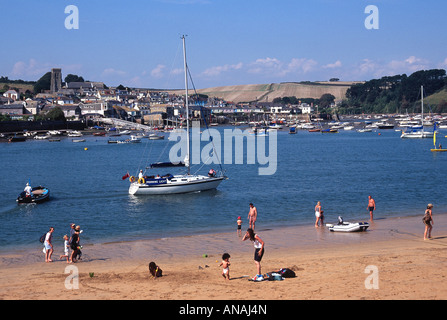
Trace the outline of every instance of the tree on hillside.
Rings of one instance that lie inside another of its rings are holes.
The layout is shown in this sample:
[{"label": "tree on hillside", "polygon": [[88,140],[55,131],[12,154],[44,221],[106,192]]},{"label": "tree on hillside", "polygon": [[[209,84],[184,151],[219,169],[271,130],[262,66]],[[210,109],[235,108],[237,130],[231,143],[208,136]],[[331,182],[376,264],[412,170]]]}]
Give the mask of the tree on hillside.
[{"label": "tree on hillside", "polygon": [[40,93],[45,90],[50,90],[51,74],[51,72],[48,72],[42,76],[34,85],[34,93],[36,94]]},{"label": "tree on hillside", "polygon": [[54,121],[59,120],[66,121],[64,113],[60,107],[58,106],[57,106],[52,109],[44,114],[40,114],[37,116],[37,120],[52,120]]},{"label": "tree on hillside", "polygon": [[327,93],[321,96],[319,100],[319,107],[324,108],[328,107],[333,103],[335,102],[335,96],[331,94]]},{"label": "tree on hillside", "polygon": [[[447,82],[446,71],[442,69],[434,69],[430,70],[423,70],[415,72],[409,76],[405,75],[386,76],[379,79],[373,79],[361,84],[356,84],[350,87],[346,92],[347,104],[351,107],[355,107],[360,106],[363,112],[370,113],[382,113],[395,112],[403,109],[407,109],[420,99],[421,86],[424,86],[424,96],[431,95],[446,86]],[[417,108],[412,112],[418,112]]]},{"label": "tree on hillside", "polygon": [[82,77],[73,74],[69,74],[65,77],[64,81],[67,83],[72,82],[85,82],[83,77],[81,76]]}]

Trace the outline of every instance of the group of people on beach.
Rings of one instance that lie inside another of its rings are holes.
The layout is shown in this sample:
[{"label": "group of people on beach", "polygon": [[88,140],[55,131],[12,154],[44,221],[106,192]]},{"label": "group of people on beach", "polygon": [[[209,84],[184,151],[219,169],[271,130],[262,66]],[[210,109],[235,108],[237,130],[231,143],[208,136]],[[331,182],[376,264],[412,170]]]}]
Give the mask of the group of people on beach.
[{"label": "group of people on beach", "polygon": [[[255,281],[262,281],[263,277],[261,271],[261,261],[265,252],[265,243],[255,231],[255,225],[258,214],[257,209],[251,202],[249,205],[250,209],[247,217],[249,226],[241,241],[250,240],[254,246],[254,261],[256,266],[257,272],[256,276],[251,279]],[[60,259],[66,258],[68,263],[73,263],[81,259],[82,252],[81,251],[80,238],[81,228],[73,223],[70,226],[70,236],[64,234],[64,255],[60,255]],[[425,227],[424,240],[430,239],[432,228],[434,223],[432,213],[433,204],[429,203],[427,207],[423,220]],[[54,231],[54,227],[50,227],[49,231],[45,235],[44,247],[45,259],[46,262],[52,262],[51,257],[53,253],[52,235]],[[222,267],[222,275],[225,280],[230,280],[230,254],[225,252],[222,256],[222,261],[219,266]],[[315,207],[315,214],[316,218],[315,227],[323,226],[324,218],[321,202],[319,200]],[[376,208],[375,200],[369,195],[367,209],[370,213],[370,220],[373,221],[373,213]],[[150,273],[155,277],[161,276],[161,269],[152,261],[149,266]],[[240,216],[237,219],[237,236],[242,237],[242,220]],[[70,255],[70,248],[72,251]]]},{"label": "group of people on beach", "polygon": [[[255,250],[254,259],[257,269],[257,274],[252,280],[262,280],[261,265],[261,261],[265,251],[265,242],[254,231],[258,213],[256,208],[251,202],[249,205],[250,209],[247,218],[249,223],[249,227],[242,239],[242,241],[249,240],[253,242]],[[428,205],[423,218],[423,222],[425,226],[424,240],[430,239],[434,221],[433,219],[432,212],[433,204],[428,204]],[[223,277],[228,280],[230,279],[229,272],[230,260],[229,262],[230,256],[228,253],[224,253],[222,257],[221,267],[223,267],[222,274]],[[315,214],[316,218],[315,227],[322,226],[324,225],[324,217],[321,203],[319,200],[315,207]],[[373,221],[373,215],[376,208],[375,200],[369,194],[367,209],[370,215],[370,221]],[[237,235],[242,236],[242,220],[240,216],[237,219]]]},{"label": "group of people on beach", "polygon": [[[432,214],[433,203],[432,205],[431,203],[427,205],[423,219],[422,219],[425,226],[424,236],[424,240],[427,240],[431,238],[431,233],[433,226],[434,222]],[[324,225],[324,217],[322,208],[320,200],[318,201],[315,207],[315,217],[316,215],[315,227],[319,227],[319,224]],[[370,214],[370,221],[373,221],[373,214],[376,209],[376,204],[374,200],[370,194],[368,197],[368,204],[367,209]]]},{"label": "group of people on beach", "polygon": [[[63,238],[64,240],[64,254],[60,255],[59,259],[66,258],[67,263],[73,263],[77,261],[77,260],[81,260],[82,254],[80,242],[80,233],[83,233],[79,226],[71,222],[69,235],[65,234]],[[45,253],[45,262],[53,262],[52,255],[54,251],[53,244],[53,237],[54,227],[50,227],[49,231],[47,232],[45,236],[43,252]],[[71,253],[69,252],[71,248]]]},{"label": "group of people on beach", "polygon": [[[249,205],[250,209],[247,217],[249,226],[245,234],[242,238],[241,241],[249,240],[253,242],[254,248],[254,260],[257,270],[257,274],[252,280],[258,281],[262,280],[261,265],[261,261],[265,251],[264,248],[265,244],[258,234],[254,232],[256,220],[258,215],[257,208],[251,202]],[[222,271],[222,275],[226,280],[230,280],[230,274],[229,270],[230,262],[230,254],[224,253],[222,256],[222,261],[219,266],[223,267]],[[240,238],[242,235],[242,220],[240,216],[238,216],[236,221],[237,225],[237,234]]]},{"label": "group of people on beach", "polygon": [[[324,226],[324,214],[323,216],[324,211],[322,209],[321,203],[322,202],[318,201],[315,207],[315,215],[316,219],[315,223],[315,227],[318,227],[319,225]],[[373,199],[371,195],[369,195],[368,198],[368,203],[367,210],[369,211],[370,215],[370,221],[373,221],[373,214],[376,208],[375,200]]]}]

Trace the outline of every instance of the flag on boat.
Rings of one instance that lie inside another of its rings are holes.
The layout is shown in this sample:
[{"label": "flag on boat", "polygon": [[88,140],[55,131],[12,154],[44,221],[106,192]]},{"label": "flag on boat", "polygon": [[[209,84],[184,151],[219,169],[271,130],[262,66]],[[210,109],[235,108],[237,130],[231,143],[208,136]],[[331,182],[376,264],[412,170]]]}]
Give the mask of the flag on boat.
[{"label": "flag on boat", "polygon": [[128,172],[122,177],[122,180],[124,180],[128,178],[130,176]]}]

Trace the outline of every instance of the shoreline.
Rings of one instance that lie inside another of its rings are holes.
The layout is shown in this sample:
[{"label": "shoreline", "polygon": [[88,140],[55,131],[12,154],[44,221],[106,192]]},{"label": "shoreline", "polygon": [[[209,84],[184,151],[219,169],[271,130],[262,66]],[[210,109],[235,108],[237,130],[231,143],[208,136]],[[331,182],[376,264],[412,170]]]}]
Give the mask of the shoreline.
[{"label": "shoreline", "polygon": [[[41,248],[17,254],[0,254],[0,298],[5,300],[16,299],[90,299],[209,300],[249,300],[255,298],[260,300],[343,299],[447,299],[447,291],[444,287],[447,270],[438,266],[447,263],[447,214],[435,214],[432,240],[423,240],[424,227],[420,217],[411,217],[375,220],[366,232],[352,233],[330,232],[327,228],[310,226],[263,229],[255,230],[266,243],[266,251],[262,263],[262,274],[288,267],[294,270],[297,277],[280,281],[248,282],[248,278],[255,275],[256,269],[253,260],[253,246],[249,241],[241,242],[236,232],[124,242],[96,244],[83,247],[83,261],[72,265],[57,259],[63,249],[55,246],[54,263],[45,263]],[[69,290],[64,287],[66,266],[75,266],[79,272],[79,290]],[[379,290],[365,290],[366,266],[377,266],[379,273]],[[229,252],[231,256],[230,281],[222,280],[220,264],[223,252]],[[154,280],[148,276],[147,266],[150,261],[155,261],[163,271],[163,277]],[[247,296],[247,289],[256,295]]]},{"label": "shoreline", "polygon": [[[152,241],[156,241],[177,238],[184,238],[210,235],[229,234],[235,233],[235,227],[231,228],[225,225],[225,230],[223,231],[212,230],[207,232],[194,231],[170,237],[157,236],[153,237],[147,236],[126,236],[103,238],[96,241],[82,239],[86,247],[102,245],[126,243]],[[42,245],[36,241],[34,243],[30,243],[15,245],[7,245],[3,247],[0,247],[0,258],[4,255],[16,254],[18,252],[22,254],[34,251]],[[313,225],[314,221],[312,216],[308,222],[296,222],[296,224],[287,224],[283,222],[269,227],[265,226],[263,222],[258,221],[258,230],[269,230],[273,229],[277,230],[284,229],[295,228],[304,230]],[[414,212],[404,216],[388,216],[376,218],[373,222],[382,221],[392,221],[398,219],[402,219],[418,217],[419,215]],[[53,241],[56,247],[61,245],[63,240],[53,237]],[[325,223],[335,223],[337,217],[330,216],[331,220],[329,221],[327,216],[325,219]],[[356,221],[361,221],[370,222],[365,216],[365,219],[352,219]],[[245,232],[247,223],[242,225],[242,231]],[[447,215],[447,212],[443,213],[436,213],[436,215]]]}]

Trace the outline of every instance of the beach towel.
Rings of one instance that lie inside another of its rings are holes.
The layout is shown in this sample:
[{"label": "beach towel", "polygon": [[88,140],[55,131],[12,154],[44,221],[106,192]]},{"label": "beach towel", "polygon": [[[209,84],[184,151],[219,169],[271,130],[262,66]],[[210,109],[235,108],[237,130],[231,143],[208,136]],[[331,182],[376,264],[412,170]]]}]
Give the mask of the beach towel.
[{"label": "beach towel", "polygon": [[253,277],[248,279],[250,281],[256,282],[260,282],[266,280],[266,279],[267,278],[262,275],[257,275]]},{"label": "beach towel", "polygon": [[284,277],[281,276],[281,274],[274,272],[270,272],[272,273],[267,273],[267,279],[265,280],[272,281],[280,281],[284,280]]}]

